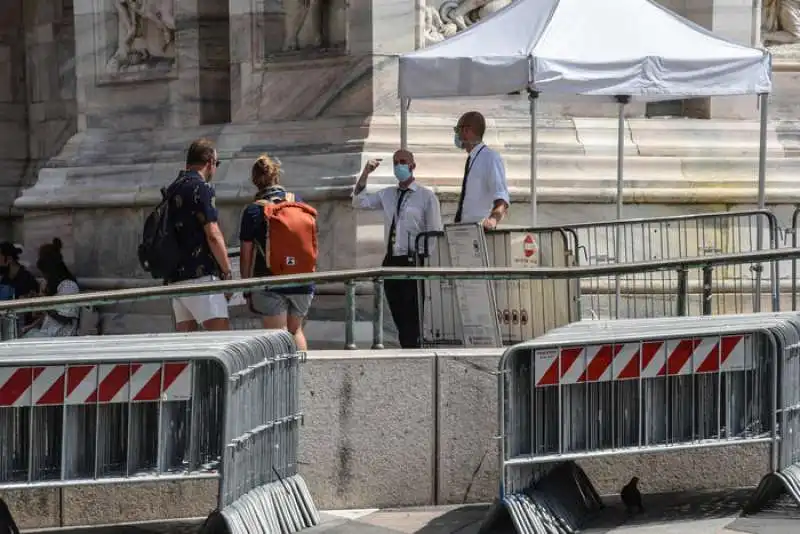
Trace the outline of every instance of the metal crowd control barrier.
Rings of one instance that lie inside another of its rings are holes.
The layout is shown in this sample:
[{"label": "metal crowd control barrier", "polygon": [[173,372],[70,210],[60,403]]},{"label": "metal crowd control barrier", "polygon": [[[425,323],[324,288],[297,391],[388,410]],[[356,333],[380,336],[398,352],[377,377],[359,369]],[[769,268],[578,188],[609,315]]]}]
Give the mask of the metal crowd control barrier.
[{"label": "metal crowd control barrier", "polygon": [[219,509],[231,533],[295,532],[319,522],[318,514],[303,479],[297,474],[298,431],[302,415],[299,408],[299,365],[303,356],[296,351],[292,337],[284,331],[267,331],[60,338],[14,341],[0,344],[0,489],[211,478],[219,478]]},{"label": "metal crowd control barrier", "polygon": [[[554,463],[604,456],[638,453],[653,453],[731,445],[770,444],[772,471],[795,463],[800,453],[796,444],[800,412],[798,351],[800,347],[800,315],[795,313],[777,314],[755,314],[692,318],[671,318],[583,322],[556,329],[538,339],[509,348],[500,360],[498,384],[498,417],[501,430],[500,456],[501,504],[508,510],[519,532],[535,532],[529,525],[552,516],[552,506],[565,506],[540,497],[533,490]],[[586,504],[574,503],[574,509],[557,514],[578,520]]]},{"label": "metal crowd control barrier", "polygon": [[[689,316],[762,311],[763,282],[778,279],[777,263],[765,279],[762,264],[752,265],[733,265],[692,269],[684,273],[664,271],[583,278],[579,283],[544,283],[497,282],[498,317],[505,344],[513,344],[539,335],[550,329],[578,319],[671,316],[680,308]],[[614,265],[777,249],[779,223],[768,209],[583,223],[555,228],[513,228],[487,232],[487,241],[492,267],[516,266],[519,258],[534,257],[539,266]],[[421,328],[423,346],[460,345],[461,339],[452,283],[445,281],[426,281],[421,286]],[[416,247],[419,266],[450,266],[443,232],[431,232],[418,236]],[[683,306],[679,306],[677,294],[686,292],[689,296]],[[772,310],[778,310],[777,294],[771,291]]]},{"label": "metal crowd control barrier", "polygon": [[[798,310],[798,291],[797,282],[798,271],[797,264],[798,260],[796,258],[791,261],[791,294],[792,310]],[[797,248],[800,238],[799,234],[800,232],[800,207],[798,207],[793,211],[791,226],[787,231],[792,237],[791,244],[793,248]]]},{"label": "metal crowd control barrier", "polygon": [[[497,317],[503,342],[507,345],[537,336],[552,328],[579,319],[579,286],[575,280],[500,280],[494,283],[497,306]],[[576,236],[572,231],[559,228],[513,228],[486,232],[486,239],[490,261],[493,267],[570,267],[575,265]],[[453,280],[426,280],[420,283],[420,327],[422,346],[450,346],[462,344],[461,330]],[[419,266],[451,267],[444,232],[428,232],[418,235],[415,246]]]},{"label": "metal crowd control barrier", "polygon": [[[616,264],[758,251],[777,248],[779,227],[776,217],[769,210],[747,210],[578,224],[565,227],[577,234],[579,263],[583,265]],[[581,288],[583,318],[596,317],[615,318],[658,317],[671,315],[675,302],[671,292],[681,283],[676,273],[642,273],[637,275],[601,277],[583,281]],[[762,283],[764,279],[762,265],[751,266],[728,266],[704,271],[699,268],[688,274],[689,293],[696,296],[688,301],[688,315],[714,315],[762,311]],[[705,293],[712,278],[715,291],[711,299]],[[768,272],[767,280],[777,280],[777,264],[774,273]]]}]

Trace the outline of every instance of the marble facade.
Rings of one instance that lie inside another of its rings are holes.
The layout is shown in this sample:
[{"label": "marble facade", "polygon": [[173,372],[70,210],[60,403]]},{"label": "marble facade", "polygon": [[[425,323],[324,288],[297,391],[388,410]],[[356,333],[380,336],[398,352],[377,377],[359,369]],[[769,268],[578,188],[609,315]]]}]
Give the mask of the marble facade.
[{"label": "marble facade", "polygon": [[[286,184],[319,207],[323,269],[376,265],[382,249],[379,217],[373,213],[353,212],[348,203],[350,187],[366,159],[375,155],[387,156],[398,146],[397,55],[450,35],[511,0],[62,0],[6,0],[0,3],[0,156],[7,163],[0,177],[0,227],[8,237],[25,244],[28,254],[55,235],[61,237],[77,274],[92,287],[122,287],[148,282],[134,257],[145,212],[157,202],[159,189],[181,167],[186,145],[198,135],[215,139],[223,162],[216,183],[225,234],[235,244],[238,212],[250,196],[249,165],[264,150],[278,156],[284,164]],[[723,208],[753,201],[756,151],[755,97],[731,99],[699,99],[657,106],[629,105],[627,176],[631,215]],[[608,217],[614,181],[615,105],[595,105],[577,100],[541,101],[542,224]],[[412,103],[409,140],[418,157],[420,180],[438,190],[445,215],[453,212],[464,156],[452,147],[450,128],[460,112],[475,107],[491,119],[489,141],[505,153],[513,196],[520,203],[527,201],[528,104],[522,96]],[[771,106],[769,197],[787,205],[800,199],[795,183],[800,161],[800,126],[795,121],[800,100],[800,65],[791,51],[793,43],[768,44],[779,47]],[[732,40],[750,43],[760,23],[745,0],[661,0],[665,6]],[[371,183],[376,185],[393,183],[387,168],[381,168]],[[512,209],[512,223],[526,223],[528,208]],[[786,32],[786,9],[778,9],[777,31]],[[678,115],[670,119],[645,119],[656,115]]]}]

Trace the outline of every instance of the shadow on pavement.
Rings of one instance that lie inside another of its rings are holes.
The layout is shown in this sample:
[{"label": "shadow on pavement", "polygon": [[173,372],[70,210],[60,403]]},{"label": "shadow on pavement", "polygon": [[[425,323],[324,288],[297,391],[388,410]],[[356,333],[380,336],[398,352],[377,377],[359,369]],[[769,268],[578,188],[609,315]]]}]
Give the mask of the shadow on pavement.
[{"label": "shadow on pavement", "polygon": [[[465,505],[461,507],[453,509],[433,519],[419,529],[415,534],[477,534],[482,522],[491,508],[489,504],[480,504],[478,505]],[[513,525],[508,524],[506,530],[502,529],[492,531],[500,534],[514,534]]]},{"label": "shadow on pavement", "polygon": [[654,494],[644,495],[645,513],[629,516],[618,498],[603,499],[607,507],[587,523],[583,532],[595,534],[601,534],[621,526],[629,527],[668,524],[677,522],[732,518],[738,514],[753,492],[749,489],[715,492],[664,494]]}]

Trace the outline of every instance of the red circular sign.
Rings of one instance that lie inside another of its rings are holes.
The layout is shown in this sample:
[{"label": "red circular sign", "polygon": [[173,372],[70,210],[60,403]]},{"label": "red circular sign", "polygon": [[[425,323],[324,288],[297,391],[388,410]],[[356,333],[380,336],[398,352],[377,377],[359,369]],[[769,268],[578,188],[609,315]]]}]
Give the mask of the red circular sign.
[{"label": "red circular sign", "polygon": [[524,250],[524,254],[526,258],[533,256],[537,250],[535,241],[532,235],[528,234],[524,239],[523,244]]}]

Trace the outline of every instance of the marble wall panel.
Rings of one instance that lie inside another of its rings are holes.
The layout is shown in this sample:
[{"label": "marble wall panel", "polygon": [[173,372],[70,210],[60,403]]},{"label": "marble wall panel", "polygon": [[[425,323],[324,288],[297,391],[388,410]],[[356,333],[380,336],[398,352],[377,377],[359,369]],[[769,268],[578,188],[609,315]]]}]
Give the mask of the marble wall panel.
[{"label": "marble wall panel", "polygon": [[291,26],[291,12],[284,1],[239,0],[233,4],[231,9],[232,103],[234,122],[307,118],[361,114],[367,115],[375,111],[377,93],[373,88],[382,59],[380,55],[402,53],[413,49],[415,44],[416,16],[414,0],[358,0],[330,2],[333,42],[326,43],[325,39],[292,45],[286,41],[287,25]]},{"label": "marble wall panel", "polygon": [[129,45],[120,36],[125,29],[116,0],[76,0],[75,24],[78,29],[78,38],[75,46],[78,77],[78,97],[81,127],[126,130],[195,126],[199,124],[226,122],[230,115],[229,27],[228,0],[200,0],[196,2],[179,2],[175,0],[152,0],[145,4],[145,16],[137,15],[142,31]]}]

